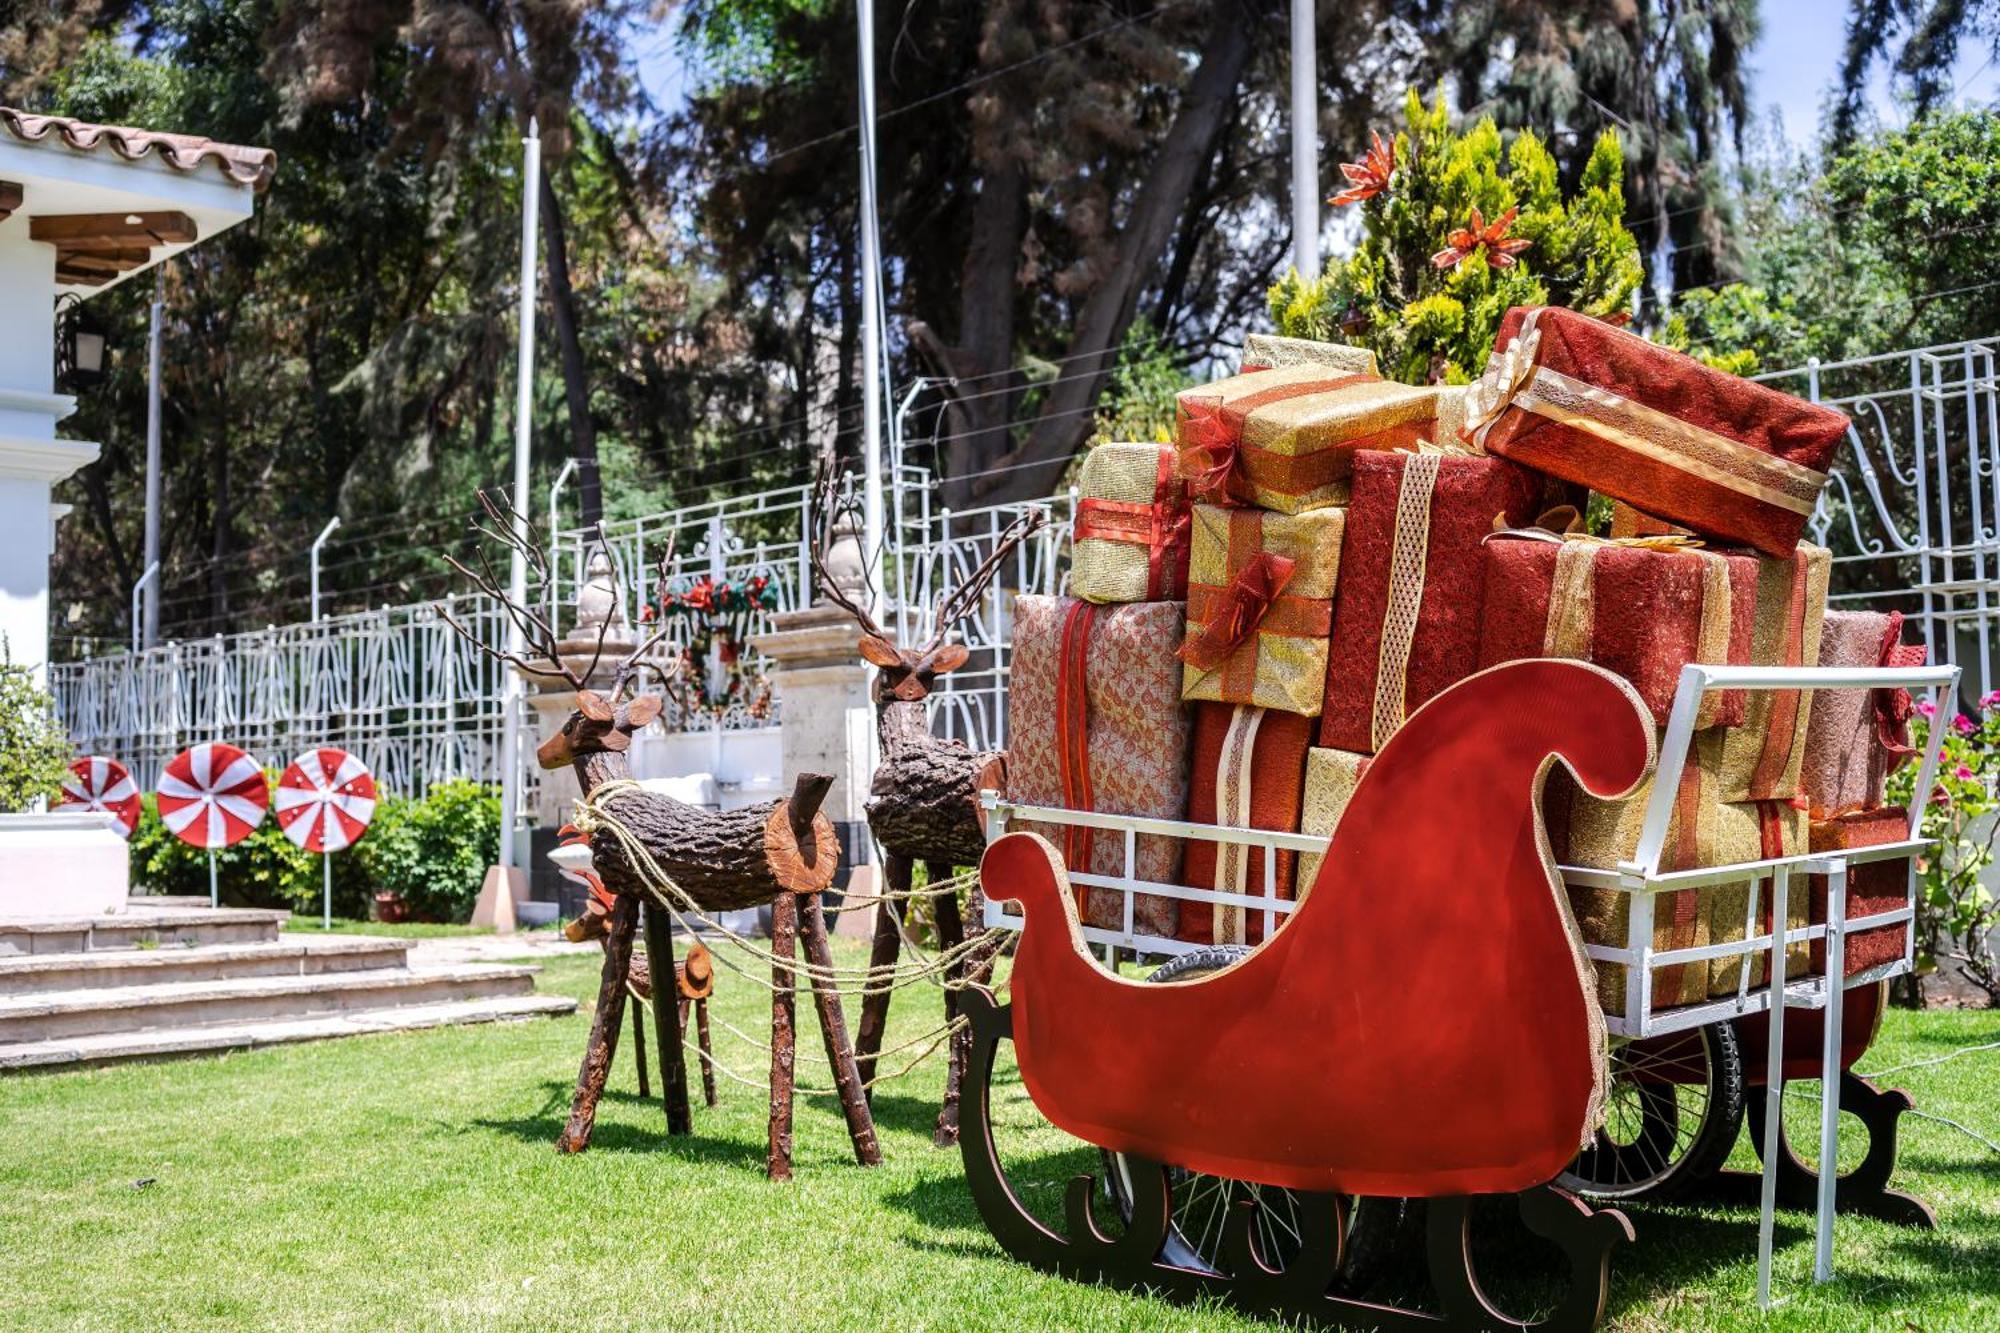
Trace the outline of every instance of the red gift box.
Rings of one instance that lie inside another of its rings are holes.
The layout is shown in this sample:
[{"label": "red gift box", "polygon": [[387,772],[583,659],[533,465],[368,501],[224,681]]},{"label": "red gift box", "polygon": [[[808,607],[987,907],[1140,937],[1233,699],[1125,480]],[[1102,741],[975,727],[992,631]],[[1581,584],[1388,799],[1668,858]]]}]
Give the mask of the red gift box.
[{"label": "red gift box", "polygon": [[1499,514],[1506,526],[1523,526],[1540,510],[1541,482],[1524,469],[1500,459],[1449,453],[1366,452],[1357,454],[1333,619],[1319,745],[1353,752],[1374,753],[1418,706],[1477,669],[1486,565],[1480,546]]},{"label": "red gift box", "polygon": [[1502,322],[1491,359],[1469,405],[1465,437],[1496,455],[1596,490],[1661,519],[1785,557],[1796,547],[1848,425],[1846,415],[1720,371],[1591,317],[1556,307],[1515,307]]},{"label": "red gift box", "polygon": [[[1815,812],[1881,806],[1887,776],[1917,752],[1910,742],[1908,721],[1913,708],[1909,693],[1898,686],[1874,690],[1826,690],[1817,692],[1812,701],[1801,782]],[[1900,612],[1830,611],[1825,614],[1818,664],[1827,667],[1922,667],[1928,655],[1924,646],[1902,643],[1904,619]]]},{"label": "red gift box", "polygon": [[[1307,752],[1312,744],[1315,720],[1282,710],[1212,703],[1196,703],[1189,822],[1295,832],[1299,826]],[[1189,838],[1185,848],[1184,875],[1187,886],[1254,895],[1265,893],[1265,851],[1261,849]],[[1264,937],[1263,912],[1226,904],[1181,903],[1179,938],[1198,943],[1260,943]],[[1293,896],[1295,852],[1278,851],[1275,860],[1275,896],[1289,901]]]},{"label": "red gift box", "polygon": [[[1495,533],[1486,543],[1486,586],[1478,666],[1526,658],[1557,657],[1594,662],[1631,682],[1659,726],[1667,724],[1682,667],[1691,663],[1747,664],[1751,659],[1759,561],[1750,556],[1724,554],[1646,539],[1608,541],[1573,535],[1563,540],[1534,528],[1524,533]],[[1696,726],[1735,726],[1744,721],[1746,702],[1742,691],[1712,691],[1704,696]]]},{"label": "red gift box", "polygon": [[[1853,850],[1905,841],[1909,836],[1909,814],[1903,807],[1885,807],[1864,811],[1851,811],[1810,823],[1809,846],[1813,853]],[[1849,865],[1845,916],[1848,921],[1895,910],[1908,904],[1909,857]],[[1846,938],[1845,975],[1903,958],[1908,935],[1905,923],[1851,931]],[[1810,876],[1810,921],[1818,925],[1828,920],[1828,876]],[[1812,943],[1812,966],[1815,973],[1824,973],[1826,960],[1825,940]]]}]

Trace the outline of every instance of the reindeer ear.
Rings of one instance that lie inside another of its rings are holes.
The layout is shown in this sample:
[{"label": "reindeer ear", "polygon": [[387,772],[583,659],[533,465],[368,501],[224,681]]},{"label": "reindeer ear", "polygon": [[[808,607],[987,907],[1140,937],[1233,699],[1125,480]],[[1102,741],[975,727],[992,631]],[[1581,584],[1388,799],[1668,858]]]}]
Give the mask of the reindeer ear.
[{"label": "reindeer ear", "polygon": [[603,750],[615,753],[622,753],[629,748],[631,741],[628,731],[613,727],[602,734],[596,742]]},{"label": "reindeer ear", "polygon": [[900,651],[890,641],[879,635],[870,634],[860,639],[859,650],[864,659],[881,668],[896,668],[904,665]]},{"label": "reindeer ear", "polygon": [[625,727],[630,730],[636,730],[644,727],[656,718],[661,711],[662,703],[659,697],[651,695],[638,695],[627,705],[625,715]]},{"label": "reindeer ear", "polygon": [[578,692],[577,699],[578,710],[586,717],[598,722],[611,722],[614,717],[613,706],[595,691],[586,689]]},{"label": "reindeer ear", "polygon": [[947,644],[933,651],[926,659],[921,668],[929,671],[934,675],[943,675],[961,666],[969,659],[970,649],[962,644]]}]

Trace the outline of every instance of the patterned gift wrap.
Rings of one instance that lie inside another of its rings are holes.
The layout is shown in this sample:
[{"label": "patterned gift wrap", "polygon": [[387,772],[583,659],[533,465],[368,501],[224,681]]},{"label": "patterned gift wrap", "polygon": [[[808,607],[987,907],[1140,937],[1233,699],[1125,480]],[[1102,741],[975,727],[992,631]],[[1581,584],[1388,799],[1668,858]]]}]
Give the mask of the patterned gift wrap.
[{"label": "patterned gift wrap", "polygon": [[1331,509],[1290,516],[1258,511],[1195,506],[1186,638],[1178,654],[1184,664],[1182,694],[1188,700],[1255,705],[1316,717],[1322,704],[1333,596],[1339,572],[1346,511]]},{"label": "patterned gift wrap", "polygon": [[[1813,701],[1812,691],[1747,691],[1742,724],[1725,732],[1721,768],[1727,779],[1722,798],[1727,801],[1797,799]],[[1802,543],[1790,558],[1758,560],[1756,606],[1750,661],[1759,666],[1808,666],[1819,662],[1831,561],[1829,550]]]},{"label": "patterned gift wrap", "polygon": [[[1184,631],[1184,605],[1175,601],[1102,606],[1067,597],[1023,596],[1016,599],[1009,705],[1009,797],[1023,803],[1178,820],[1184,816],[1188,795],[1190,719],[1179,698],[1179,665],[1173,656]],[[1020,825],[1051,840],[1071,869],[1115,876],[1124,874],[1124,838],[1078,827],[1024,822]],[[1180,840],[1149,835],[1136,838],[1135,867],[1137,878],[1175,884],[1181,857]],[[1133,925],[1141,932],[1172,937],[1179,913],[1176,900],[1154,895],[1137,895]],[[1079,906],[1088,925],[1122,928],[1124,894],[1093,887]]]},{"label": "patterned gift wrap", "polygon": [[[1296,714],[1244,705],[1194,704],[1193,770],[1188,819],[1196,823],[1292,832],[1298,829],[1307,752],[1313,736],[1313,720]],[[1184,876],[1188,886],[1254,895],[1265,893],[1265,849],[1190,839],[1186,844]],[[1260,911],[1233,905],[1182,903],[1178,938],[1197,943],[1257,944],[1264,939],[1264,917]],[[1295,852],[1278,851],[1273,868],[1275,896],[1292,898]]]},{"label": "patterned gift wrap", "polygon": [[1436,391],[1313,364],[1296,364],[1245,373],[1178,394],[1177,435],[1182,470],[1196,501],[1257,506],[1290,514],[1346,503],[1356,452],[1414,447],[1434,432]]},{"label": "patterned gift wrap", "polygon": [[1129,443],[1102,443],[1088,451],[1081,470],[1074,528],[1071,591],[1079,598],[1098,603],[1184,600],[1187,587],[1191,517],[1185,483],[1176,474],[1176,455],[1173,446]]},{"label": "patterned gift wrap", "polygon": [[1664,520],[1785,558],[1796,547],[1848,425],[1846,415],[1719,371],[1591,317],[1559,308],[1516,307],[1503,319],[1485,375],[1476,386],[1466,425],[1469,438],[1493,453],[1600,492]]},{"label": "patterned gift wrap", "polygon": [[[1810,850],[1816,853],[1854,850],[1904,841],[1909,835],[1909,815],[1903,807],[1885,807],[1851,811],[1810,822]],[[1910,858],[1904,857],[1849,866],[1844,918],[1850,920],[1899,909],[1909,903]],[[1908,935],[1903,923],[1855,931],[1846,937],[1844,976],[1902,958]],[[1829,877],[1815,874],[1810,880],[1810,920],[1818,925],[1828,921]],[[1815,972],[1825,972],[1825,941],[1819,939],[1811,944],[1811,966]]]},{"label": "patterned gift wrap", "polygon": [[1417,453],[1373,452],[1358,455],[1331,638],[1319,743],[1323,747],[1373,754],[1419,705],[1477,669],[1486,566],[1480,549],[1498,514],[1506,526],[1522,527],[1538,512],[1541,484],[1532,474],[1501,459],[1427,451]]},{"label": "patterned gift wrap", "polygon": [[[1300,818],[1300,832],[1331,838],[1363,775],[1372,761],[1372,755],[1315,747],[1307,754],[1302,814]],[[1318,875],[1324,854],[1304,853],[1298,859],[1295,897],[1301,902],[1308,896]]]},{"label": "patterned gift wrap", "polygon": [[[1749,556],[1723,554],[1650,538],[1605,540],[1574,534],[1560,539],[1539,529],[1493,535],[1485,544],[1486,586],[1478,664],[1481,668],[1512,660],[1549,656],[1593,662],[1626,679],[1638,693],[1658,726],[1667,724],[1682,667],[1690,663],[1747,664],[1751,659],[1759,561]],[[1715,691],[1704,695],[1696,726],[1736,726],[1745,720],[1746,703],[1743,691]]]},{"label": "patterned gift wrap", "polygon": [[1251,334],[1246,339],[1241,368],[1244,372],[1298,366],[1314,366],[1343,373],[1377,376],[1379,372],[1376,354],[1368,348],[1277,335]]},{"label": "patterned gift wrap", "polygon": [[[1887,775],[1916,753],[1909,736],[1910,695],[1900,687],[1874,690],[1824,690],[1814,694],[1800,781],[1813,810],[1873,809],[1882,805]],[[1818,664],[1830,667],[1908,667],[1924,665],[1927,654],[1923,646],[1902,643],[1904,619],[1900,612],[1830,611],[1825,615]]]},{"label": "patterned gift wrap", "polygon": [[[1727,803],[1716,798],[1719,781],[1692,756],[1682,775],[1658,868],[1663,872],[1747,862],[1800,853],[1807,847],[1805,813],[1782,802]],[[1664,951],[1745,939],[1751,881],[1655,893],[1653,948]],[[1653,781],[1650,776],[1632,796],[1619,801],[1600,801],[1571,787],[1564,864],[1610,869],[1635,856]],[[1736,992],[1744,956],[1740,954],[1707,961],[1664,965],[1654,969],[1652,996],[1657,1011]],[[1577,887],[1570,890],[1571,905],[1587,943],[1625,947],[1632,896],[1620,891]],[[1607,1014],[1624,1017],[1625,964],[1596,962],[1599,1001]],[[1795,927],[1807,923],[1807,896],[1795,882],[1788,904],[1788,916]],[[1787,975],[1803,975],[1809,959],[1805,944],[1797,944],[1788,956]],[[1751,985],[1761,984],[1767,969],[1762,953],[1753,960]],[[1765,930],[1770,908],[1768,879],[1758,896]]]}]

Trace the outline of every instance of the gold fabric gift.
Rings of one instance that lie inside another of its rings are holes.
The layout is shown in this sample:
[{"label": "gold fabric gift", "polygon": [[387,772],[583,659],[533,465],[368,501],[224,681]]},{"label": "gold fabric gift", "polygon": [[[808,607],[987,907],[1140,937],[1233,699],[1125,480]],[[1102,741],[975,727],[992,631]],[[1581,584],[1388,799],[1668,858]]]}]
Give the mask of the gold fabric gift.
[{"label": "gold fabric gift", "polygon": [[[1724,783],[1720,798],[1727,801],[1790,800],[1800,796],[1802,768],[1809,731],[1811,691],[1746,691],[1743,724],[1725,731],[1721,760]],[[1814,666],[1818,663],[1827,603],[1831,556],[1827,549],[1802,543],[1788,559],[1759,558],[1755,614],[1750,661],[1760,666]]]},{"label": "gold fabric gift", "polygon": [[1368,348],[1278,335],[1250,334],[1246,339],[1241,369],[1246,371],[1294,366],[1316,366],[1341,372],[1379,375],[1376,354]]},{"label": "gold fabric gift", "polygon": [[1094,446],[1085,457],[1078,482],[1070,589],[1077,598],[1100,604],[1183,600],[1186,594],[1191,518],[1185,482],[1177,475],[1174,451],[1171,445],[1108,442]]},{"label": "gold fabric gift", "polygon": [[1409,386],[1361,373],[1347,373],[1319,364],[1295,364],[1241,374],[1178,394],[1177,435],[1182,470],[1195,500],[1208,503],[1255,506],[1293,514],[1346,503],[1356,450],[1411,448],[1433,433],[1436,389]]},{"label": "gold fabric gift", "polygon": [[[1782,801],[1726,802],[1719,799],[1720,784],[1715,769],[1721,731],[1699,736],[1681,780],[1658,865],[1661,872],[1755,861],[1802,853],[1807,845],[1806,813]],[[1746,880],[1654,894],[1653,948],[1661,951],[1743,940],[1752,881]],[[1635,856],[1654,779],[1650,776],[1634,795],[1621,801],[1600,801],[1570,787],[1565,864],[1610,869]],[[1651,997],[1656,1011],[1735,992],[1745,955],[1739,954],[1707,961],[1656,967]],[[1609,889],[1572,888],[1571,905],[1587,943],[1625,947],[1632,895]],[[1625,965],[1597,961],[1599,1001],[1607,1015],[1625,1015]],[[1809,902],[1803,875],[1793,876],[1787,913],[1793,927],[1806,925]],[[1789,946],[1787,975],[1803,976],[1810,959],[1806,943]],[[1759,921],[1769,919],[1771,885],[1767,876],[1759,891]],[[1763,985],[1767,962],[1761,952],[1753,959],[1751,985]]]},{"label": "gold fabric gift", "polygon": [[[1354,794],[1359,781],[1373,759],[1371,755],[1316,746],[1308,751],[1300,829],[1302,833],[1331,837]],[[1302,902],[1311,890],[1324,857],[1322,853],[1301,853],[1298,859],[1293,898]]]},{"label": "gold fabric gift", "polygon": [[1196,505],[1189,579],[1187,639],[1182,648],[1184,698],[1276,708],[1310,717],[1319,715],[1323,700],[1330,625],[1346,511],[1330,508],[1294,515]]}]

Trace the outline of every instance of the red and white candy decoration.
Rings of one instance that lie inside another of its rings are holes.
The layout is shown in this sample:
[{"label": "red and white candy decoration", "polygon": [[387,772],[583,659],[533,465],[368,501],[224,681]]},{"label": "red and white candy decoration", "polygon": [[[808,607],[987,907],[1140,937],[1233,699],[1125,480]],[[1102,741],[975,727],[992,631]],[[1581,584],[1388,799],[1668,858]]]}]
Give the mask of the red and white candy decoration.
[{"label": "red and white candy decoration", "polygon": [[133,835],[141,815],[141,796],[126,767],[117,760],[102,756],[86,756],[73,761],[69,767],[70,777],[62,782],[61,806],[81,806],[88,810],[109,813],[116,817],[118,830],[127,840]]},{"label": "red and white candy decoration", "polygon": [[360,760],[341,749],[328,747],[306,750],[285,769],[272,796],[277,818],[286,838],[309,852],[330,853],[345,849],[360,838],[373,818],[378,793],[372,774]]},{"label": "red and white candy decoration", "polygon": [[172,833],[193,846],[212,850],[231,846],[249,836],[265,817],[270,796],[260,763],[245,751],[226,743],[212,742],[189,747],[169,762],[158,783],[157,798],[161,820]]}]

